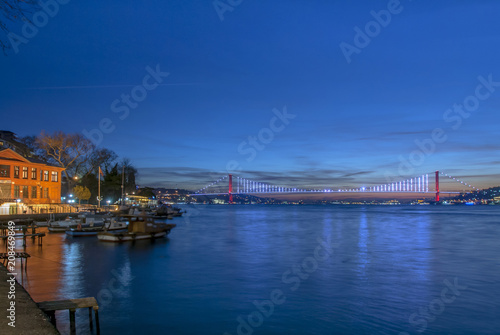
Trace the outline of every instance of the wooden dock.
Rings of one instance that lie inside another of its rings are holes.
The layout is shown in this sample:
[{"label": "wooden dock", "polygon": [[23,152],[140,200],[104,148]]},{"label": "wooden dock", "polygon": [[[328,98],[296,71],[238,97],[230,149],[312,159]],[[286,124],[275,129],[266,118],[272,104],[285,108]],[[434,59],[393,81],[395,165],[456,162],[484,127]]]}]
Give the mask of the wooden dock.
[{"label": "wooden dock", "polygon": [[[26,246],[26,239],[27,237],[31,237],[33,241],[37,238],[38,238],[38,245],[42,247],[43,241],[43,237],[47,234],[43,233],[37,233],[36,230],[36,226],[32,225],[31,227],[21,226],[23,227],[16,227],[15,230],[20,230],[23,232],[20,234],[11,235],[15,238],[22,238],[23,240],[23,246]],[[5,226],[0,226],[0,237],[4,242],[8,239],[9,235],[8,234],[9,228]],[[31,234],[27,233],[29,228],[31,228]]]},{"label": "wooden dock", "polygon": [[70,334],[76,334],[76,326],[75,315],[76,309],[85,308],[89,308],[89,324],[91,332],[93,328],[92,311],[94,309],[96,324],[96,333],[99,335],[100,331],[98,311],[98,305],[96,299],[93,297],[87,297],[89,298],[71,299],[67,300],[51,301],[46,301],[37,303],[37,306],[48,315],[53,325],[56,326],[55,311],[62,310],[69,310],[70,326]]},{"label": "wooden dock", "polygon": [[[24,262],[25,267],[25,271],[27,271],[27,262],[29,257],[31,257],[28,253],[24,252],[16,252],[14,256],[16,258],[20,258],[21,260],[21,272],[23,268],[23,259],[25,259],[25,264]],[[0,259],[3,260],[3,264],[5,267],[5,264],[8,260],[9,256],[8,253],[0,253]]]}]

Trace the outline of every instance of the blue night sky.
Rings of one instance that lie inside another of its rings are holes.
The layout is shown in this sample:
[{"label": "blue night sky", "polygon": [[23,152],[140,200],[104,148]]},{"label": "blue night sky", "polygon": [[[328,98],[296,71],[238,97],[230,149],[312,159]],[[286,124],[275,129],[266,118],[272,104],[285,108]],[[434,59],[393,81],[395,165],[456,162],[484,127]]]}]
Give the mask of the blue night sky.
[{"label": "blue night sky", "polygon": [[[401,1],[399,5],[394,1],[246,0],[224,12],[217,12],[212,1],[130,1],[87,1],[69,1],[33,38],[2,55],[0,89],[1,129],[10,130],[22,136],[62,130],[69,133],[90,131],[108,119],[112,122],[99,145],[114,150],[119,156],[128,157],[139,170],[141,185],[198,188],[233,168],[237,176],[294,187],[356,187],[403,179],[439,169],[481,187],[499,185],[500,85],[500,3],[496,1]],[[383,25],[370,23],[381,9],[391,15],[390,20],[382,14]],[[158,86],[150,73],[157,69],[170,75],[157,76],[161,82]],[[141,100],[125,102],[121,98],[133,94]],[[21,36],[23,26],[12,26],[12,31]],[[365,34],[367,23],[370,36],[357,35],[356,26]],[[284,122],[275,115],[283,115],[284,108],[289,116]],[[145,79],[150,91],[141,87]],[[415,141],[426,144],[421,150]]]}]

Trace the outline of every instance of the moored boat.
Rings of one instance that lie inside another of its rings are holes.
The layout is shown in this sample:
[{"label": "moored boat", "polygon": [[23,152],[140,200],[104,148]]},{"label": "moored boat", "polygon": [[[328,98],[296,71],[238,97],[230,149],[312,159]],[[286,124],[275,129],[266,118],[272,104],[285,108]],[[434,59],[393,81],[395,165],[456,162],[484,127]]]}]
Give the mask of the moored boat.
[{"label": "moored boat", "polygon": [[104,224],[104,230],[107,231],[126,231],[128,228],[128,221],[122,216],[117,216],[119,217],[114,217],[112,218]]},{"label": "moored boat", "polygon": [[73,237],[86,236],[96,236],[98,233],[104,231],[103,227],[94,227],[90,228],[82,228],[81,229],[75,228],[69,228],[71,229],[65,231],[66,235]]},{"label": "moored boat", "polygon": [[127,231],[123,232],[114,231],[109,231],[99,232],[97,235],[98,239],[102,241],[113,242],[120,242],[159,238],[167,236],[176,225],[174,224],[168,224],[156,221],[154,216],[140,215],[125,215],[129,222]]},{"label": "moored boat", "polygon": [[84,225],[80,224],[75,227],[67,228],[64,232],[69,236],[73,237],[84,236],[96,236],[99,232],[110,231],[115,231],[126,232],[129,224],[125,221],[120,220],[120,218],[113,218],[110,220],[103,224],[105,225],[93,226],[90,224],[86,224]]},{"label": "moored boat", "polygon": [[181,208],[175,207],[170,206],[172,205],[164,204],[160,204],[157,208],[154,214],[159,217],[178,217],[183,215],[181,214],[185,213],[185,211],[183,212]]}]

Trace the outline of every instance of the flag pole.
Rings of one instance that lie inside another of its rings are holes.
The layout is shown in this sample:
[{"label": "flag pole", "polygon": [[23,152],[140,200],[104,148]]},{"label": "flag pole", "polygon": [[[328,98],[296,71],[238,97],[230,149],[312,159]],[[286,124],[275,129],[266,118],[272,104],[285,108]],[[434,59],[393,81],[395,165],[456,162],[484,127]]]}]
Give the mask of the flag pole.
[{"label": "flag pole", "polygon": [[124,201],[124,174],[125,164],[123,164],[122,171],[122,179],[121,192],[122,190],[121,199],[121,204],[123,207]]},{"label": "flag pole", "polygon": [[101,178],[100,180],[101,174],[101,169],[99,165],[98,172],[98,200],[97,198],[98,202],[98,207],[100,210],[100,200],[101,202],[100,193],[100,184]]}]

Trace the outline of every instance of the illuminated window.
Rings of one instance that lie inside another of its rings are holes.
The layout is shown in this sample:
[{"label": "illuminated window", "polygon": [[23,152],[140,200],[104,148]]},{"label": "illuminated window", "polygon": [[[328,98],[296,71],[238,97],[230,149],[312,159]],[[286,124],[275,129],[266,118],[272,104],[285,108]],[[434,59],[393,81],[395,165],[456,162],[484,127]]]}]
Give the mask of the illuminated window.
[{"label": "illuminated window", "polygon": [[22,174],[22,178],[24,179],[28,179],[28,167],[23,167]]},{"label": "illuminated window", "polygon": [[14,166],[14,178],[19,178],[20,168],[19,166]]},{"label": "illuminated window", "polygon": [[11,177],[10,176],[10,166],[8,165],[0,165],[0,177],[7,178]]},{"label": "illuminated window", "polygon": [[49,171],[43,171],[43,180],[45,181],[49,181]]},{"label": "illuminated window", "polygon": [[29,195],[28,186],[23,186],[22,195],[23,198],[29,198]]},{"label": "illuminated window", "polygon": [[31,178],[32,180],[36,180],[37,178],[37,170],[36,168],[32,168],[31,171]]},{"label": "illuminated window", "polygon": [[37,197],[37,186],[32,186],[31,193],[31,198],[36,199]]},{"label": "illuminated window", "polygon": [[53,182],[57,182],[58,180],[58,172],[54,171],[52,171],[51,174],[51,181]]}]

